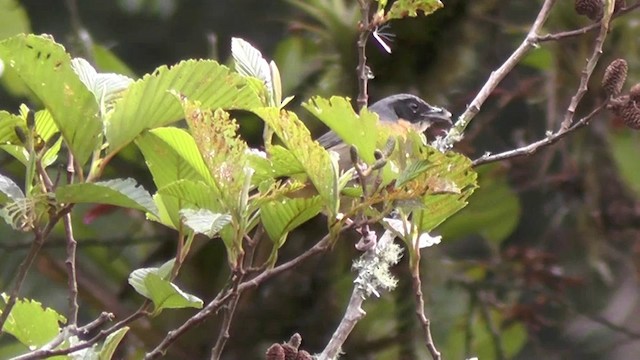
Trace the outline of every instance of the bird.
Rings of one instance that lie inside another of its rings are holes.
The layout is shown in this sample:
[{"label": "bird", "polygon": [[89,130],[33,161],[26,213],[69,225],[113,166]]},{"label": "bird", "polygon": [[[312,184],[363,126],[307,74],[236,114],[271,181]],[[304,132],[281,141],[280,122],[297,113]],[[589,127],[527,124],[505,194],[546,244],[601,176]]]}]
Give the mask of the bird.
[{"label": "bird", "polygon": [[[428,141],[433,141],[436,137],[444,136],[453,124],[451,118],[451,113],[446,109],[428,104],[426,101],[415,95],[403,93],[388,96],[376,102],[367,108],[368,110],[377,114],[380,120],[381,125],[392,128],[394,132],[399,134],[406,133],[410,127],[417,132],[421,133],[425,133]],[[335,151],[340,157],[340,168],[347,166],[349,162],[349,146],[343,142],[335,132],[329,131],[318,138],[317,140],[321,146],[328,150]]]}]

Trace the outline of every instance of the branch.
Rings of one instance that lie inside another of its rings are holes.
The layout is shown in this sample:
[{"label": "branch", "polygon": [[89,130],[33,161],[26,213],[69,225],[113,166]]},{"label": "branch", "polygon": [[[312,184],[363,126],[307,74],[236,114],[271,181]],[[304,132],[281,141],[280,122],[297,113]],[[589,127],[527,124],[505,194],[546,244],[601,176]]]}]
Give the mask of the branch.
[{"label": "branch", "polygon": [[236,308],[240,298],[240,294],[238,293],[237,288],[243,277],[241,274],[235,274],[232,280],[232,287],[230,301],[225,307],[222,325],[219,332],[215,345],[212,349],[211,360],[219,360],[225,345],[230,336],[229,331]]},{"label": "branch", "polygon": [[[60,349],[52,350],[44,347],[26,354],[13,358],[13,360],[30,360],[39,359],[62,355],[66,355],[88,348],[92,346],[116,331],[141,317],[150,315],[146,310],[149,301],[145,301],[141,307],[136,312],[105,330],[100,331],[97,335],[92,338],[77,345],[64,349]],[[107,317],[106,313],[102,313],[99,318],[86,326],[79,329],[80,330],[90,329],[107,320],[105,317]]]},{"label": "branch", "polygon": [[[580,36],[600,28],[600,23],[594,23],[587,26],[574,30],[555,33],[545,35],[537,37],[537,41],[540,42],[557,41],[562,39]],[[614,19],[626,14],[640,7],[640,2],[635,3],[617,11],[610,19]]]},{"label": "branch", "polygon": [[321,354],[319,355],[318,360],[329,360],[336,359],[341,350],[344,343],[349,335],[353,330],[358,321],[360,321],[366,314],[362,308],[365,297],[364,291],[360,286],[356,285],[353,291],[344,315],[339,325],[336,329],[331,339]]},{"label": "branch", "polygon": [[527,53],[532,48],[538,45],[538,34],[547,19],[556,0],[545,0],[545,1],[526,37],[520,45],[499,68],[491,73],[490,77],[470,104],[467,109],[458,119],[455,125],[444,138],[437,142],[437,148],[448,149],[457,141],[461,138],[464,131],[473,118],[479,113],[481,107],[498,85],[506,76]]},{"label": "branch", "polygon": [[415,265],[412,271],[412,281],[416,303],[416,314],[424,332],[424,342],[433,360],[439,360],[442,358],[440,353],[435,346],[430,328],[430,319],[427,318],[424,311],[425,304],[422,290],[422,286],[419,271],[419,260],[416,267]]},{"label": "branch", "polygon": [[476,166],[521,156],[529,156],[535,153],[542,148],[553,144],[570,133],[588,124],[590,120],[602,111],[606,107],[606,103],[603,103],[589,114],[581,119],[566,130],[561,129],[556,132],[549,135],[542,139],[522,147],[515,149],[492,155],[488,153],[477,159],[472,162],[472,166]]},{"label": "branch", "polygon": [[[159,358],[165,353],[169,346],[185,333],[208,318],[211,314],[215,312],[230,299],[233,295],[230,290],[225,292],[221,292],[205,307],[186,321],[179,327],[174,330],[168,332],[166,336],[153,350],[146,354],[145,359],[147,360]],[[259,275],[252,279],[244,281],[238,285],[237,291],[238,295],[245,291],[258,286],[267,280],[297,266],[309,258],[329,248],[330,240],[333,234],[328,234],[312,247],[302,254],[295,258],[278,266],[263,272]],[[347,225],[340,229],[339,234],[352,226]]]},{"label": "branch", "polygon": [[366,54],[366,46],[368,38],[371,33],[370,17],[370,10],[371,0],[358,0],[361,11],[361,21],[359,25],[359,32],[360,32],[357,43],[358,61],[357,71],[358,75],[359,93],[357,99],[357,108],[359,110],[368,105],[368,82],[370,75],[370,70],[366,63],[367,59]]},{"label": "branch", "polygon": [[593,52],[582,72],[579,88],[574,96],[573,96],[565,114],[560,130],[566,130],[571,126],[576,109],[582,99],[588,88],[588,82],[602,54],[602,46],[607,35],[612,14],[614,7],[614,0],[608,0],[603,17],[600,23],[600,31],[598,36],[595,41]]},{"label": "branch", "polygon": [[34,239],[27,255],[18,268],[18,272],[15,278],[15,282],[6,305],[2,311],[0,318],[0,334],[9,315],[16,302],[18,296],[22,285],[30,268],[42,246],[48,236],[61,217],[65,216],[71,209],[73,205],[68,205],[52,216],[45,228],[41,230],[36,227],[34,230]]},{"label": "branch", "polygon": [[78,292],[76,266],[76,257],[77,243],[74,237],[70,213],[68,213],[63,216],[64,229],[67,240],[67,256],[65,263],[68,275],[68,283],[69,297],[68,301],[69,307],[68,320],[68,324],[73,327],[77,326],[78,308],[78,301],[77,303]]}]

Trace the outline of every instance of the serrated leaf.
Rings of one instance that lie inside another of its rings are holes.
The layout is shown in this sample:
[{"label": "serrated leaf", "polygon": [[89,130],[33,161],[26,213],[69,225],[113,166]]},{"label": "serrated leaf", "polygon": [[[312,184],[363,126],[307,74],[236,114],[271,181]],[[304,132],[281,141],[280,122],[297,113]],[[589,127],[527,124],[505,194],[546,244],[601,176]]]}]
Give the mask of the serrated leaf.
[{"label": "serrated leaf", "polygon": [[9,178],[1,174],[0,175],[0,205],[10,200],[14,202],[24,198],[25,196],[23,192],[18,185]]},{"label": "serrated leaf", "polygon": [[152,74],[148,74],[131,85],[121,99],[116,102],[115,107],[108,120],[105,128],[106,136],[112,151],[116,151],[137,137],[143,130],[157,128],[178,120],[184,117],[184,113],[180,103],[171,92],[178,92],[191,100],[201,102],[201,108],[250,109],[261,104],[258,97],[247,84],[247,80],[238,74],[232,72],[226,67],[212,60],[187,60],[170,67],[163,66],[156,69]]},{"label": "serrated leaf", "polygon": [[15,71],[28,87],[42,102],[51,113],[57,126],[61,131],[75,158],[81,165],[85,163],[91,155],[98,142],[98,138],[102,130],[102,123],[99,118],[99,109],[94,97],[74,72],[71,66],[71,59],[62,46],[54,42],[50,36],[19,35],[0,42],[0,57],[8,67]]},{"label": "serrated leaf", "polygon": [[136,209],[147,212],[157,216],[158,210],[149,193],[132,179],[115,179],[107,181],[92,183],[84,183],[65,185],[58,187],[55,192],[57,201],[65,203],[87,203],[108,204],[128,208]]},{"label": "serrated leaf", "polygon": [[103,344],[98,354],[98,360],[111,360],[118,346],[130,328],[128,327],[124,327],[108,335]]},{"label": "serrated leaf", "polygon": [[71,62],[72,69],[75,71],[79,78],[91,92],[100,106],[101,112],[105,114],[112,109],[115,101],[120,98],[124,90],[133,83],[133,79],[123,75],[111,73],[98,73],[89,62],[82,58],[73,58]]},{"label": "serrated leaf", "polygon": [[238,219],[242,218],[239,214],[245,211],[240,200],[245,189],[246,180],[251,176],[246,172],[248,161],[248,146],[237,134],[238,126],[235,120],[226,112],[220,109],[214,111],[202,109],[199,104],[181,96],[181,102],[184,108],[184,116],[200,152],[214,181],[215,187],[220,195],[221,201],[225,208],[223,212],[228,212]]},{"label": "serrated leaf", "polygon": [[420,10],[425,16],[429,15],[444,6],[440,0],[397,0],[392,5],[390,9],[385,16],[385,20],[399,19],[407,17],[417,17]]},{"label": "serrated leaf", "polygon": [[[348,98],[334,96],[327,100],[319,97],[315,97],[301,105],[310,112],[337,134],[346,144],[355,146],[358,150],[358,154],[364,161],[370,164],[375,163],[374,152],[376,150],[378,141],[382,136],[379,132],[377,115],[367,110],[363,110],[359,115],[355,113],[351,104]],[[385,140],[381,140],[383,144]]]},{"label": "serrated leaf", "polygon": [[304,173],[305,170],[303,165],[298,160],[292,152],[285,148],[279,145],[274,145],[269,148],[270,158],[272,165],[274,177],[289,176]]},{"label": "serrated leaf", "polygon": [[212,211],[205,209],[193,210],[195,209],[181,209],[180,215],[184,224],[196,233],[203,234],[208,237],[212,238],[217,235],[222,228],[231,222],[232,219],[230,215],[226,214],[213,213]]},{"label": "serrated leaf", "polygon": [[[43,307],[42,304],[34,300],[22,299],[18,299],[12,309],[2,330],[12,335],[23,344],[29,347],[39,347],[46,344],[56,336],[60,331],[60,323],[66,322],[65,317],[59,314],[53,309]],[[2,297],[5,303],[7,300],[7,295],[3,293]]]},{"label": "serrated leaf", "polygon": [[410,183],[426,184],[428,188],[426,194],[422,196],[421,204],[422,208],[412,211],[412,221],[417,225],[419,233],[425,233],[430,231],[454,214],[467,205],[467,200],[477,187],[477,174],[471,169],[471,160],[460,154],[452,152],[442,154],[434,149],[426,154],[426,160],[433,164]]},{"label": "serrated leaf", "polygon": [[186,130],[170,127],[164,127],[151,130],[136,139],[136,143],[143,155],[157,187],[161,188],[169,184],[183,179],[194,181],[202,181],[208,184],[213,184],[213,180],[205,163],[192,136]]},{"label": "serrated leaf", "polygon": [[416,178],[429,168],[431,164],[428,160],[419,160],[414,162],[407,167],[399,176],[396,182],[396,186],[399,187]]},{"label": "serrated leaf", "polygon": [[260,215],[263,225],[269,236],[276,246],[277,249],[283,245],[288,233],[307,221],[319,214],[322,208],[322,200],[317,196],[310,198],[298,198],[290,199],[286,198],[265,203],[261,206]]},{"label": "serrated leaf", "polygon": [[329,154],[325,149],[312,139],[309,131],[294,113],[274,108],[261,108],[253,111],[261,117],[280,139],[302,167],[322,198],[332,214],[337,213],[338,195],[338,180],[337,169],[334,165]]},{"label": "serrated leaf", "polygon": [[275,99],[271,69],[268,62],[263,57],[260,51],[255,48],[249,43],[243,39],[234,37],[231,41],[231,50],[235,63],[236,71],[242,75],[256,78],[262,81],[264,86],[272,101],[271,106],[279,105],[279,103],[274,103]]},{"label": "serrated leaf", "polygon": [[24,120],[19,116],[10,113],[0,109],[0,144],[16,144],[20,142],[15,132],[15,127],[20,126],[24,124]]},{"label": "serrated leaf", "polygon": [[197,182],[185,179],[168,184],[167,186],[158,189],[158,193],[164,196],[171,196],[180,200],[183,208],[191,206],[217,211],[222,208],[219,192],[213,187],[202,182]]},{"label": "serrated leaf", "polygon": [[174,284],[167,280],[162,279],[161,277],[153,273],[149,273],[144,279],[144,284],[149,294],[149,297],[153,302],[155,306],[154,313],[158,314],[161,310],[171,308],[185,308],[189,307],[198,309],[203,307],[203,301],[195,296],[184,292]]}]

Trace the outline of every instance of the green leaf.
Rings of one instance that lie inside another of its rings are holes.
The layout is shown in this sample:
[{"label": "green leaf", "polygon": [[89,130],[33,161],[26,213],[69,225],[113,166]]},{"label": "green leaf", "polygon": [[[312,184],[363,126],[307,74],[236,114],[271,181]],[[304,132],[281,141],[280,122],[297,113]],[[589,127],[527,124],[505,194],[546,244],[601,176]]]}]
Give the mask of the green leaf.
[{"label": "green leaf", "polygon": [[290,199],[286,198],[265,203],[260,210],[260,214],[263,225],[269,236],[278,249],[283,245],[288,233],[307,221],[319,214],[322,208],[322,200],[317,196],[309,198],[298,198]]},{"label": "green leaf", "polygon": [[428,160],[419,160],[409,165],[399,176],[396,182],[396,187],[400,187],[410,181],[415,179],[429,168],[431,164]]},{"label": "green leaf", "polygon": [[200,153],[193,137],[186,130],[170,127],[152,129],[136,139],[136,143],[143,155],[157,187],[161,188],[169,184],[182,179],[197,181],[202,181],[209,185],[214,183],[210,173]]},{"label": "green leaf", "polygon": [[314,115],[338,135],[346,144],[355,146],[361,159],[370,164],[375,162],[374,152],[378,147],[377,145],[383,146],[386,141],[386,136],[383,136],[378,127],[378,115],[365,109],[359,115],[355,113],[351,104],[348,98],[332,96],[329,100],[319,97],[315,97],[307,102],[303,103],[303,107]]},{"label": "green leaf", "polygon": [[270,158],[273,170],[273,177],[289,176],[297,174],[301,174],[305,172],[305,168],[291,151],[279,145],[272,145],[269,149]]},{"label": "green leaf", "polygon": [[237,134],[238,126],[235,120],[226,112],[220,109],[214,111],[201,109],[200,104],[181,97],[185,118],[199,150],[203,157],[224,206],[223,212],[229,213],[240,222],[241,214],[246,210],[241,201],[245,188],[246,180],[252,176],[247,171],[249,147]]},{"label": "green leaf", "polygon": [[[44,345],[57,336],[60,331],[60,323],[66,323],[65,317],[59,314],[53,309],[43,307],[41,303],[33,300],[24,299],[20,299],[16,301],[2,330],[12,335],[23,344],[29,347],[39,347]],[[8,299],[7,295],[3,293],[2,297],[5,303]]]},{"label": "green leaf", "polygon": [[111,360],[118,346],[130,328],[128,327],[124,327],[108,335],[103,344],[99,352],[98,360]]},{"label": "green leaf", "polygon": [[108,204],[128,208],[136,209],[150,213],[157,217],[158,210],[149,193],[132,179],[114,179],[114,180],[92,183],[85,183],[73,184],[61,186],[56,189],[56,198],[59,202],[68,203],[87,203]]},{"label": "green leaf", "polygon": [[230,215],[224,214],[214,213],[206,209],[201,209],[197,210],[191,209],[184,209],[180,211],[180,215],[184,224],[196,233],[203,234],[210,238],[212,238],[217,235],[220,230],[225,226],[230,223],[232,219]]},{"label": "green leaf", "polygon": [[228,68],[214,61],[208,60],[187,60],[170,67],[162,66],[131,85],[121,99],[115,103],[115,107],[108,120],[105,127],[106,136],[112,152],[116,151],[137,137],[143,130],[157,128],[178,120],[184,117],[184,112],[174,95],[170,91],[177,92],[194,101],[199,101],[203,108],[248,109],[261,105],[258,97],[247,84],[247,80],[238,74],[230,72]]},{"label": "green leaf", "polygon": [[234,58],[236,70],[240,75],[257,78],[263,82],[262,89],[256,89],[260,94],[265,88],[270,97],[272,106],[279,105],[279,103],[275,103],[275,95],[271,69],[268,62],[263,57],[260,51],[255,48],[249,43],[243,39],[234,37],[231,41],[231,49],[233,58]]},{"label": "green leaf", "polygon": [[102,123],[98,117],[99,110],[98,105],[93,95],[79,79],[72,69],[70,57],[62,46],[54,42],[50,36],[19,35],[0,42],[0,57],[8,67],[12,68],[30,89],[42,102],[52,115],[57,126],[61,131],[75,158],[81,164],[85,164],[98,144],[98,138],[102,130]]},{"label": "green leaf", "polygon": [[23,192],[18,185],[9,178],[1,174],[0,175],[0,204],[3,204],[10,200],[14,202],[26,198]]},{"label": "green leaf", "polygon": [[429,15],[444,6],[440,0],[397,0],[392,5],[390,9],[385,16],[385,20],[399,19],[407,17],[418,17],[418,11],[422,11],[425,16]]},{"label": "green leaf", "polygon": [[143,268],[135,270],[129,276],[129,284],[140,294],[152,300],[155,306],[155,314],[159,313],[163,308],[179,308],[190,307],[201,308],[203,304],[202,300],[192,295],[185,293],[167,279],[173,266],[173,261],[165,263],[161,268]]},{"label": "green leaf", "polygon": [[75,58],[71,60],[73,69],[84,84],[91,91],[100,107],[101,111],[103,115],[113,109],[115,101],[121,98],[125,89],[133,83],[132,79],[126,76],[112,73],[98,73],[89,62],[81,58]]},{"label": "green leaf", "polygon": [[15,127],[25,125],[24,120],[19,116],[10,113],[2,110],[0,112],[0,144],[16,144],[20,143],[15,131]]},{"label": "green leaf", "polygon": [[151,299],[155,306],[154,313],[157,314],[163,309],[176,308],[203,308],[203,301],[196,296],[186,293],[174,284],[167,280],[165,280],[156,274],[150,273],[144,278],[144,284],[148,291]]},{"label": "green leaf", "polygon": [[[430,151],[422,155],[427,157],[422,159],[430,162],[430,167],[420,174],[412,183],[417,184],[425,183],[428,187],[427,193],[422,198],[422,208],[412,212],[412,221],[417,224],[419,233],[429,232],[448,218],[467,205],[467,200],[477,187],[477,174],[471,169],[471,160],[461,154],[450,152],[443,154],[436,150],[429,147]],[[452,186],[456,191],[450,191]]]},{"label": "green leaf", "polygon": [[158,193],[164,196],[171,196],[180,200],[184,208],[192,206],[198,208],[208,209],[215,212],[221,209],[220,194],[215,188],[200,181],[196,182],[191,180],[183,179],[169,184],[162,188],[158,189]]},{"label": "green leaf", "polygon": [[338,184],[337,167],[326,150],[311,138],[309,131],[293,112],[281,111],[277,108],[261,108],[253,111],[260,116],[282,141],[298,163],[303,167],[305,172],[315,187],[327,206],[332,215],[337,213],[338,197]]},{"label": "green leaf", "polygon": [[508,237],[515,229],[520,220],[521,207],[518,196],[509,186],[506,174],[500,171],[500,166],[487,166],[480,167],[479,174],[479,188],[469,199],[469,205],[443,223],[439,230],[446,238],[453,239],[460,238],[470,234],[479,234],[491,242],[499,243]]}]

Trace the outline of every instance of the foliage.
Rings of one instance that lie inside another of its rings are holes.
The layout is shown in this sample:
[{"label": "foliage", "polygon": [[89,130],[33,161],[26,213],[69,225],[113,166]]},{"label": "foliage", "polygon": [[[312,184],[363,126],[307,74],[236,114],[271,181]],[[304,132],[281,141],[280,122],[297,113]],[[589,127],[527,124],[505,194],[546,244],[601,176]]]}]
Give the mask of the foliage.
[{"label": "foliage", "polygon": [[[0,357],[110,358],[131,357],[196,357],[211,346],[212,358],[219,358],[227,342],[241,359],[263,355],[266,341],[280,341],[292,328],[306,336],[304,346],[320,352],[334,324],[365,316],[360,306],[341,308],[353,288],[352,301],[378,295],[383,299],[367,304],[367,317],[348,331],[350,342],[336,348],[351,357],[424,358],[436,348],[447,358],[516,358],[535,343],[545,355],[586,340],[569,325],[579,310],[597,314],[629,270],[636,247],[638,176],[636,135],[618,128],[611,132],[599,117],[611,99],[602,99],[589,81],[598,59],[623,42],[626,54],[637,47],[633,31],[600,23],[582,25],[570,5],[559,2],[529,30],[508,24],[538,8],[539,2],[506,5],[491,1],[435,0],[292,0],[261,6],[261,19],[272,5],[289,28],[257,48],[253,40],[210,36],[211,61],[195,50],[165,59],[132,59],[120,40],[95,44],[69,1],[73,37],[31,34],[26,2],[0,0],[0,83],[5,91],[0,98],[0,214],[8,225],[0,229],[0,261],[5,280],[0,323],[7,337],[0,344]],[[356,112],[350,98],[336,94],[357,95],[359,104],[387,93],[413,91],[463,114],[461,121],[478,117],[454,150],[429,133],[399,132],[365,107]],[[402,255],[392,240],[392,257],[368,248],[370,239],[400,239],[409,260],[395,265]],[[326,149],[314,139],[319,126],[335,132],[349,153]],[[539,157],[519,162],[514,157],[528,155],[571,134],[572,140]],[[170,0],[162,12],[165,31],[174,10],[187,19],[185,7]],[[96,11],[114,7],[131,14],[131,1],[97,5]],[[216,2],[215,16],[247,16]],[[293,349],[302,357],[300,338],[294,336],[278,349]],[[598,333],[619,332],[622,327],[604,320]],[[228,64],[217,60],[218,44],[230,49]],[[549,346],[544,334],[562,333],[562,344]],[[243,30],[268,34],[262,24],[247,22]],[[361,238],[355,247],[364,254],[355,262],[350,234]],[[510,59],[488,78],[496,57]],[[637,59],[628,58],[630,79],[636,78]],[[365,48],[370,39],[384,45],[385,52]],[[484,164],[505,155],[508,166]],[[428,312],[434,340],[419,313]],[[567,129],[553,118],[566,111]],[[82,214],[92,214],[93,225],[78,221]],[[637,4],[612,17],[630,16]],[[572,37],[568,47],[548,45]],[[580,31],[552,33],[569,25]],[[577,296],[572,292],[589,291],[599,296]],[[624,100],[633,106],[633,88]],[[584,35],[593,29],[601,32],[595,38]],[[381,350],[368,344],[392,344]],[[600,122],[578,133],[589,121]],[[511,70],[517,75],[499,83]],[[470,95],[486,80],[477,97]],[[589,66],[575,60],[589,58]],[[311,259],[325,251],[323,260]]]}]

